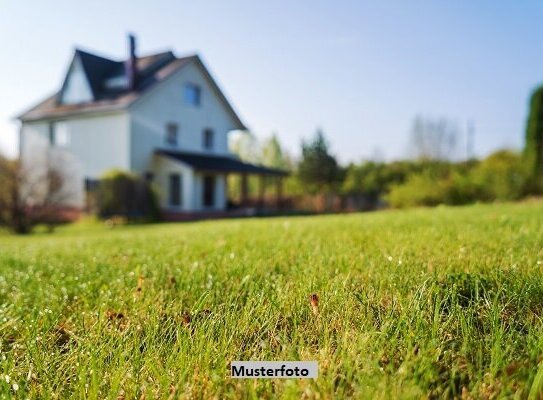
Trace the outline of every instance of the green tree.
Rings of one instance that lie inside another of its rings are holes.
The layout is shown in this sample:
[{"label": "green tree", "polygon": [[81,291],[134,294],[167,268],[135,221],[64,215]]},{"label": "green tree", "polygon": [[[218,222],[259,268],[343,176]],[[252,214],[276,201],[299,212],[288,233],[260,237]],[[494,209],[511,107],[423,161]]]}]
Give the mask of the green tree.
[{"label": "green tree", "polygon": [[283,169],[287,168],[287,163],[284,156],[282,148],[276,134],[275,133],[263,143],[261,151],[261,158],[262,164],[269,167]]},{"label": "green tree", "polygon": [[334,156],[329,153],[329,146],[321,130],[317,130],[315,137],[308,143],[302,142],[302,159],[298,167],[298,175],[302,183],[306,185],[308,189],[313,190],[322,191],[331,189],[337,183],[341,180],[341,170]]},{"label": "green tree", "polygon": [[231,151],[235,154],[242,160],[247,162],[256,163],[260,163],[259,150],[259,145],[258,140],[254,134],[249,131],[240,131],[235,134],[231,139],[229,146]]},{"label": "green tree", "polygon": [[543,169],[543,86],[536,89],[531,96],[530,105],[530,109],[527,123],[526,134],[526,139],[524,155],[529,188],[532,191],[540,191],[543,187],[542,181]]}]

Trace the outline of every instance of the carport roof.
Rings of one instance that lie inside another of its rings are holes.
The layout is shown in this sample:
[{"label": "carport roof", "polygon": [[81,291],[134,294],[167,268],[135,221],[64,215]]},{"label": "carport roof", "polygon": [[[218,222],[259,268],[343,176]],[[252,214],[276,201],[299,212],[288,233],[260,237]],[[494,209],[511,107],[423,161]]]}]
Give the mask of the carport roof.
[{"label": "carport roof", "polygon": [[154,154],[159,154],[184,163],[198,170],[210,172],[241,173],[277,176],[284,176],[289,175],[287,171],[278,169],[270,168],[244,162],[233,156],[197,153],[161,149],[157,149]]}]

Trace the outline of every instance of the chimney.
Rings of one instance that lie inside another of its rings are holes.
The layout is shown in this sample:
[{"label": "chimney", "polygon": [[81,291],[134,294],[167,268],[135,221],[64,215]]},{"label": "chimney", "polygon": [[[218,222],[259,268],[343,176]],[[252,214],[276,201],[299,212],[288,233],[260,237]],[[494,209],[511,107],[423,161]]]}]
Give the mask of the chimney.
[{"label": "chimney", "polygon": [[130,90],[135,90],[137,83],[137,76],[136,53],[136,37],[132,34],[128,34],[129,48],[129,57],[125,63],[125,67],[127,79],[127,88]]}]

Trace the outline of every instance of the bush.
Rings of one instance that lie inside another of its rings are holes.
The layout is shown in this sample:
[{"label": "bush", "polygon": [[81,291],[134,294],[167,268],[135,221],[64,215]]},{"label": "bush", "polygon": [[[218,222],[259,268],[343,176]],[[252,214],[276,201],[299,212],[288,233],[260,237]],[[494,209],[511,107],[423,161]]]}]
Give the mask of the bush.
[{"label": "bush", "polygon": [[148,221],[157,220],[159,216],[159,209],[156,194],[148,182],[134,175],[127,172],[116,170],[112,170],[103,175],[98,186],[96,202],[97,204],[97,211],[100,218],[108,218],[114,216],[121,216],[131,221],[138,220],[143,220]]},{"label": "bush", "polygon": [[440,164],[434,163],[424,165],[421,171],[408,175],[406,181],[391,186],[389,192],[385,197],[392,207],[402,208],[414,206],[434,206],[440,204],[458,205],[471,203],[476,201],[517,200],[524,194],[524,187],[525,181],[522,160],[519,154],[506,150],[502,150],[492,154],[481,162],[470,162],[450,164]]},{"label": "bush", "polygon": [[525,176],[525,171],[522,159],[520,155],[514,152],[506,150],[502,150],[492,154],[475,167],[470,175],[470,179],[479,189],[480,199],[484,201],[505,200],[515,200],[520,198],[524,194]]},{"label": "bush", "polygon": [[387,201],[393,207],[401,208],[417,206],[434,206],[445,202],[447,198],[447,185],[445,180],[441,179],[437,179],[430,173],[426,172],[410,175],[405,183],[392,186],[391,190],[385,197]]}]

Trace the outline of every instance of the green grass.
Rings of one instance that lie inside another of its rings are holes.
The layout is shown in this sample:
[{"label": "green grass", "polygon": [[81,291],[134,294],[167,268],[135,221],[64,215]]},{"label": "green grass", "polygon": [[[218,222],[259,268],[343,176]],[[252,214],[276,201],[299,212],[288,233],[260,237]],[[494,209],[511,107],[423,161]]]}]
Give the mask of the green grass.
[{"label": "green grass", "polygon": [[[194,223],[108,228],[90,223],[63,228],[53,235],[41,234],[26,237],[0,236],[0,394],[8,398],[108,398],[112,399],[163,398],[453,398],[538,398],[543,388],[543,203],[530,203],[396,211],[330,216],[211,221]],[[231,360],[318,360],[320,377],[315,380],[230,380],[228,367]],[[308,297],[315,292],[319,298],[318,313],[314,313]],[[143,277],[141,291],[137,291],[139,276]]]}]

